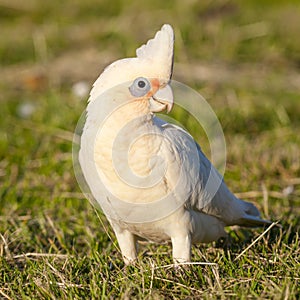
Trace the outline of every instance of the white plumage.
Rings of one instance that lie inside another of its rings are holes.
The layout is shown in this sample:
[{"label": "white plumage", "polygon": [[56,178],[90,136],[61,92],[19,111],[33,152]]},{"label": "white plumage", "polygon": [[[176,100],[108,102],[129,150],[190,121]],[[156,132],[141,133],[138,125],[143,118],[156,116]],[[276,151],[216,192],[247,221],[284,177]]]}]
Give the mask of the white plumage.
[{"label": "white plumage", "polygon": [[173,28],[169,25],[164,25],[160,31],[146,44],[136,50],[137,57],[118,60],[107,67],[94,84],[88,104],[86,121],[81,139],[81,148],[79,154],[79,159],[83,174],[94,198],[104,211],[114,230],[126,265],[136,260],[136,242],[141,238],[159,242],[171,240],[173,249],[173,258],[175,262],[190,262],[191,244],[214,241],[226,235],[224,227],[230,225],[256,226],[270,223],[260,218],[259,213],[254,205],[236,198],[228,189],[220,175],[211,164],[192,137],[184,130],[157,118],[153,113],[165,110],[170,111],[173,104],[172,90],[169,84],[172,73],[174,39]]}]

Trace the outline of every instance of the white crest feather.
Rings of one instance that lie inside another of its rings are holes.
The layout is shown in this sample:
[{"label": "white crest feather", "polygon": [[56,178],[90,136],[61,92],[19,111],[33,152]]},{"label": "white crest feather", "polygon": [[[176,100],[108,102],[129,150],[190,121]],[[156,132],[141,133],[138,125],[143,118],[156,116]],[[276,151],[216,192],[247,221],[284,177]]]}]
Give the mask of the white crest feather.
[{"label": "white crest feather", "polygon": [[166,24],[162,26],[161,30],[157,32],[154,38],[149,40],[148,42],[140,47],[136,50],[136,54],[138,58],[145,59],[159,58],[160,57],[166,61],[170,60],[173,56],[174,37],[174,33],[172,27],[168,24]]}]

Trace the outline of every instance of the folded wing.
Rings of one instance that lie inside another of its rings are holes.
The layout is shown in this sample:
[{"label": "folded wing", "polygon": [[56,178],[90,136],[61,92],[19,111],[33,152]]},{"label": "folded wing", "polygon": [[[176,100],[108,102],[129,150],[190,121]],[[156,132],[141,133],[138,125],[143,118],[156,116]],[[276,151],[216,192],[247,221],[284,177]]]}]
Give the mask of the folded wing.
[{"label": "folded wing", "polygon": [[[260,214],[257,208],[251,203],[239,199],[230,192],[222,177],[203,153],[200,147],[194,140],[191,135],[181,128],[175,125],[167,123],[155,117],[154,122],[159,126],[166,140],[165,147],[163,147],[161,155],[165,157],[172,155],[175,159],[180,171],[179,180],[178,174],[174,174],[171,167],[166,174],[166,179],[170,186],[181,185],[176,191],[176,197],[184,197],[185,206],[190,209],[208,214],[216,217],[227,225],[256,226],[261,226],[272,223],[271,222],[260,218]],[[175,177],[177,182],[173,181]]]}]

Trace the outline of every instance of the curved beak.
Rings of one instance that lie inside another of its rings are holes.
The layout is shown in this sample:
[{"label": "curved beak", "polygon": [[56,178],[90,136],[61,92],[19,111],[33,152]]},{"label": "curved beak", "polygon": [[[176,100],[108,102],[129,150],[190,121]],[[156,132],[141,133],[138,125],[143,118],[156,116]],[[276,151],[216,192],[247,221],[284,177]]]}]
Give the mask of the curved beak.
[{"label": "curved beak", "polygon": [[167,83],[167,85],[157,91],[150,99],[150,111],[153,112],[160,112],[164,110],[166,110],[168,114],[171,110],[173,106],[173,95],[172,88]]}]

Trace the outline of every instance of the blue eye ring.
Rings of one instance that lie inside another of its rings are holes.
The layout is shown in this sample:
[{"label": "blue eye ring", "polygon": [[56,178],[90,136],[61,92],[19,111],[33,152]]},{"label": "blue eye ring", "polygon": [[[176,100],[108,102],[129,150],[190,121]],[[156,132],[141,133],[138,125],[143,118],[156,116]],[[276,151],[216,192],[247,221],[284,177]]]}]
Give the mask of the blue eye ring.
[{"label": "blue eye ring", "polygon": [[151,87],[149,80],[143,77],[139,77],[135,79],[132,84],[129,88],[129,90],[132,96],[136,97],[140,97],[144,96],[150,91]]}]

